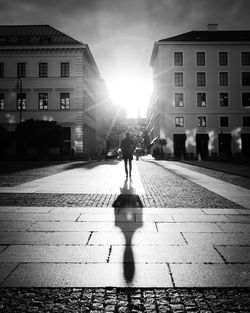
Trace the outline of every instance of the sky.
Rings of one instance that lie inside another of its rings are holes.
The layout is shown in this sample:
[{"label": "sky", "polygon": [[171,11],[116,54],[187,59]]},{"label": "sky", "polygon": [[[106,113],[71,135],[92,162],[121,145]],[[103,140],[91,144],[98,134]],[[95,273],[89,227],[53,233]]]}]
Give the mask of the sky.
[{"label": "sky", "polygon": [[152,91],[152,71],[149,64],[154,42],[159,40],[193,30],[205,30],[208,23],[218,23],[218,30],[237,30],[250,29],[250,0],[244,0],[0,0],[0,20],[2,25],[27,24],[48,24],[84,43],[88,44],[102,76],[106,83],[113,103],[125,107],[128,117],[145,116]]}]

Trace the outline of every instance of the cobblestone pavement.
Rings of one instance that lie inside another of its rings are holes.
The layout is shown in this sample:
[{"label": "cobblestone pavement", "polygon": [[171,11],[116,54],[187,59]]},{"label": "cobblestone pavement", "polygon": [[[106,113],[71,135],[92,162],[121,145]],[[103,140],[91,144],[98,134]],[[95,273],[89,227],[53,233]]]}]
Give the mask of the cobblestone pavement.
[{"label": "cobblestone pavement", "polygon": [[[161,289],[149,288],[145,289],[129,288],[18,288],[0,288],[0,312],[42,312],[46,313],[55,312],[97,312],[132,313],[140,312],[161,313],[165,312],[180,313],[231,313],[245,313],[250,312],[250,288],[167,288]],[[163,172],[161,166],[148,162],[141,161],[137,164],[147,195],[140,195],[144,207],[160,207],[229,208],[240,208],[242,207],[170,172]],[[72,207],[80,206],[111,207],[118,195],[114,194],[23,194],[0,194],[0,206],[6,205],[11,206],[45,206],[58,207],[63,206]],[[0,178],[2,186],[6,186],[8,179],[11,186],[28,181],[57,173],[73,166],[79,166],[75,164],[61,164],[41,169],[28,169],[24,171],[6,175],[4,179]],[[198,172],[250,189],[249,179],[229,174],[224,174],[208,169],[197,168]]]},{"label": "cobblestone pavement", "polygon": [[165,289],[129,289],[107,288],[56,288],[52,289],[44,288],[27,288],[20,289],[14,288],[12,289],[0,289],[0,311],[7,313],[42,312],[46,313],[55,312],[85,312],[98,313],[102,312],[127,313],[135,313],[139,312],[152,313],[213,313],[248,313],[250,306],[250,289],[208,289],[200,288],[178,289],[169,288]]}]

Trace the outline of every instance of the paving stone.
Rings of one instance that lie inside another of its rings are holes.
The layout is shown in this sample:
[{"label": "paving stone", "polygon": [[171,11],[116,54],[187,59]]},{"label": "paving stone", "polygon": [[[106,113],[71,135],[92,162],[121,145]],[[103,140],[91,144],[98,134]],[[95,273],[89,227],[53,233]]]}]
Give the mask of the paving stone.
[{"label": "paving stone", "polygon": [[222,230],[214,223],[196,223],[189,222],[185,223],[156,223],[158,231],[161,232],[222,232]]},{"label": "paving stone", "polygon": [[228,232],[235,233],[233,232],[245,233],[249,233],[250,231],[250,226],[249,224],[239,223],[217,223],[217,224],[224,232]]},{"label": "paving stone", "polygon": [[192,214],[194,215],[182,214],[184,215],[172,215],[174,221],[180,223],[180,222],[184,223],[191,222],[205,223],[218,222],[228,222],[232,221],[225,215],[200,215],[202,214],[196,215]]},{"label": "paving stone", "polygon": [[207,264],[170,264],[170,268],[173,276],[175,287],[240,287],[247,287],[250,283],[249,279],[250,275],[250,265],[243,265]]},{"label": "paving stone", "polygon": [[228,263],[250,263],[250,246],[219,246],[215,245],[216,248],[225,259]]},{"label": "paving stone", "polygon": [[233,222],[242,223],[250,223],[250,215],[228,215],[229,219]]},{"label": "paving stone", "polygon": [[154,263],[161,263],[165,262],[172,263],[205,263],[203,262],[212,263],[224,263],[224,261],[213,247],[204,246],[202,250],[200,247],[189,246],[187,245],[185,246],[139,246],[125,247],[113,246],[110,257],[110,262],[138,262],[145,263],[143,262]]},{"label": "paving stone", "polygon": [[0,232],[0,244],[4,244],[15,245],[19,244],[22,245],[26,244],[33,245],[67,245],[85,245],[90,237],[90,232],[80,232],[82,233],[76,232]]},{"label": "paving stone", "polygon": [[31,226],[35,224],[35,222],[33,221],[0,221],[0,230],[5,232],[12,231],[25,231],[31,228]]},{"label": "paving stone", "polygon": [[108,247],[80,246],[57,246],[19,245],[10,246],[0,254],[0,262],[58,262],[62,263],[69,262],[106,262],[108,255]]},{"label": "paving stone", "polygon": [[249,234],[247,233],[192,233],[184,232],[183,235],[188,244],[195,244],[200,243],[203,245],[245,245],[249,244]]},{"label": "paving stone", "polygon": [[3,284],[4,287],[57,287],[103,287],[107,286],[126,287],[148,287],[152,285],[152,281],[156,282],[157,287],[173,287],[167,266],[164,264],[157,264],[153,265],[147,264],[140,264],[140,267],[135,264],[133,280],[126,279],[125,273],[126,269],[122,264],[66,264],[44,263],[31,263],[29,264],[20,264],[18,267]]},{"label": "paving stone", "polygon": [[101,222],[99,221],[106,222],[113,222],[117,221],[124,222],[128,221],[135,222],[135,214],[131,213],[130,214],[116,213],[96,214],[87,214],[83,213],[78,219],[79,222],[90,222],[94,221]]},{"label": "paving stone", "polygon": [[8,276],[13,270],[17,265],[17,263],[0,263],[0,286],[1,284]]},{"label": "paving stone", "polygon": [[138,246],[153,245],[161,246],[170,245],[186,245],[183,236],[179,233],[171,233],[167,235],[163,233],[139,232],[123,232],[118,231],[114,232],[93,232],[89,241],[89,245],[126,245],[126,237],[131,237],[131,245],[140,245]]},{"label": "paving stone", "polygon": [[144,224],[136,222],[120,222],[116,223],[110,222],[38,222],[32,226],[29,230],[34,231],[77,231],[81,232],[86,231],[116,231],[116,228],[122,231],[136,231],[134,230],[141,231],[150,231],[155,232],[157,231],[154,223],[144,223]]},{"label": "paving stone", "polygon": [[72,212],[70,213],[60,214],[56,214],[50,213],[46,214],[42,213],[43,214],[29,213],[21,213],[17,212],[19,213],[0,213],[0,221],[5,220],[16,221],[14,220],[21,221],[30,221],[28,220],[35,221],[75,221],[78,219],[79,215],[80,214]]},{"label": "paving stone", "polygon": [[54,208],[50,207],[30,207],[12,206],[0,206],[0,212],[3,213],[12,213],[16,212],[21,213],[47,213],[49,212]]}]

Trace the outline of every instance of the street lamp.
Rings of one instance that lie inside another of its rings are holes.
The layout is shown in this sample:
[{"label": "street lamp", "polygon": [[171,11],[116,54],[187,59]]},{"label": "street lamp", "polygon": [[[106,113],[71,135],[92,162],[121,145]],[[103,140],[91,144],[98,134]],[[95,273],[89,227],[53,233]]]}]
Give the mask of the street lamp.
[{"label": "street lamp", "polygon": [[[17,77],[16,88],[18,91],[20,95],[20,122],[19,120],[20,124],[22,121],[22,117],[23,101],[22,86],[22,81],[21,77]],[[17,109],[18,107],[18,100],[19,100],[17,97]]]}]

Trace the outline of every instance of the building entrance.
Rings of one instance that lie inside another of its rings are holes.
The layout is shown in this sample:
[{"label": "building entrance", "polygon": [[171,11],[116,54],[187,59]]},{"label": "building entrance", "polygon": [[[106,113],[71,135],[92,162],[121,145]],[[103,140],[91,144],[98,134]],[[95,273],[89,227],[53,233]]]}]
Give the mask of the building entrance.
[{"label": "building entrance", "polygon": [[208,156],[208,144],[209,138],[208,134],[196,134],[196,154],[202,156],[200,157],[204,157]]},{"label": "building entrance", "polygon": [[249,159],[250,159],[250,133],[243,133],[241,134],[242,148],[242,154]]},{"label": "building entrance", "polygon": [[186,141],[186,134],[173,134],[174,148],[174,156],[176,157],[180,157],[185,155],[186,151],[185,143]]},{"label": "building entrance", "polygon": [[230,158],[232,153],[231,146],[231,142],[232,138],[231,134],[226,134],[220,133],[219,135],[218,133],[219,145],[219,155],[224,159]]}]

